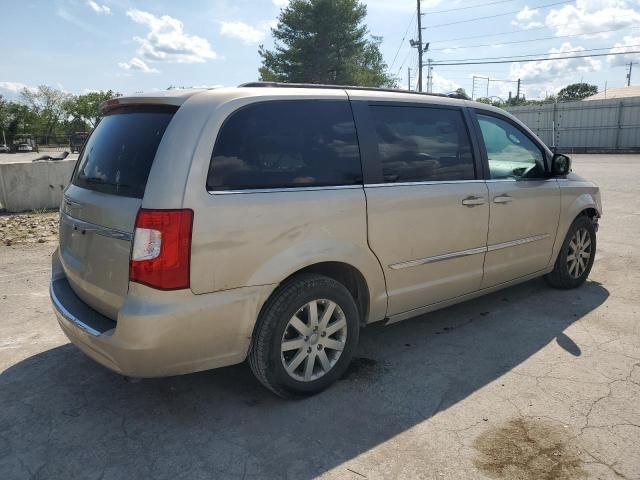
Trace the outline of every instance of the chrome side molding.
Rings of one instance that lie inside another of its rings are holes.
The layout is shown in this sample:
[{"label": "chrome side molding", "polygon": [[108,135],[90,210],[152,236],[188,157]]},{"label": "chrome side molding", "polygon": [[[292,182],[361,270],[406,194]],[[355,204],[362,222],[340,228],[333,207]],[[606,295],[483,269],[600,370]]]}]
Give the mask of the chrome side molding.
[{"label": "chrome side molding", "polygon": [[486,247],[478,247],[476,248],[430,257],[389,265],[390,268],[395,270],[437,262],[477,254],[486,252]]},{"label": "chrome side molding", "polygon": [[479,247],[450,253],[403,262],[401,262],[389,265],[389,268],[396,270],[411,267],[423,265],[466,256],[489,252],[521,245],[528,243],[542,240],[548,238],[550,234],[544,234],[491,245],[485,247]]},{"label": "chrome side molding", "polygon": [[548,238],[550,234],[542,234],[544,235],[539,235],[525,238],[492,245],[487,246],[487,250],[489,252],[502,249],[524,244],[541,240]]}]

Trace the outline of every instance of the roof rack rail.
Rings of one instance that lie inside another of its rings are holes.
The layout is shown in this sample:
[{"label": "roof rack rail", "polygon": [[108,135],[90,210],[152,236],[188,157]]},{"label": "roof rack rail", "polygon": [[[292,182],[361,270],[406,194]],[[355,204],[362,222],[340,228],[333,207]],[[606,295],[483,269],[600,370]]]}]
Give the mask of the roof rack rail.
[{"label": "roof rack rail", "polygon": [[342,89],[372,91],[399,93],[406,93],[418,95],[435,96],[439,97],[465,99],[456,93],[446,94],[420,92],[408,90],[400,89],[376,87],[322,84],[300,83],[268,82],[257,81],[240,84],[239,88],[257,87],[262,88],[304,88],[327,89]]}]

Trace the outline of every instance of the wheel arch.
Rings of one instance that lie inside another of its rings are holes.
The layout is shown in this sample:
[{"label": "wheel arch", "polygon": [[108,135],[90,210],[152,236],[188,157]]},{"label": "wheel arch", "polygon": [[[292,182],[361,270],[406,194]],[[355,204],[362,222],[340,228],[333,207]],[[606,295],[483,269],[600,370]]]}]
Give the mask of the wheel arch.
[{"label": "wheel arch", "polygon": [[554,266],[569,229],[575,220],[581,216],[588,216],[595,224],[601,215],[601,211],[599,203],[593,194],[585,192],[575,198],[571,204],[564,208],[559,224],[552,256],[551,255],[550,267]]},{"label": "wheel arch", "polygon": [[270,301],[278,292],[282,286],[290,282],[296,277],[302,274],[309,273],[313,273],[326,276],[340,283],[349,291],[357,305],[360,317],[360,323],[363,324],[367,323],[371,308],[371,295],[370,288],[363,273],[356,267],[348,263],[340,261],[322,261],[301,267],[287,275],[272,292],[260,308],[260,316],[268,305]]}]

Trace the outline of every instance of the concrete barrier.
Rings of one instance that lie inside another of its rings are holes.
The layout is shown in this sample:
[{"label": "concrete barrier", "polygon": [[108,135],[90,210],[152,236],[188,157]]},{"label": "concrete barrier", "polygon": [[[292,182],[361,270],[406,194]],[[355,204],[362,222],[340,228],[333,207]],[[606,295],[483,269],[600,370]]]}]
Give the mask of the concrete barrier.
[{"label": "concrete barrier", "polygon": [[10,212],[17,212],[48,208],[57,208],[61,205],[63,191],[70,181],[76,160],[71,160],[12,163],[0,164],[0,207]]}]

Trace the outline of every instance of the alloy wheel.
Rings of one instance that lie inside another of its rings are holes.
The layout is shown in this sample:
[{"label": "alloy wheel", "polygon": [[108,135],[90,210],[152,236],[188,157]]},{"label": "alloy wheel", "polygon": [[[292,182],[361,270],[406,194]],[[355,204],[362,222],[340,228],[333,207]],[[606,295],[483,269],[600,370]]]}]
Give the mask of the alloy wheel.
[{"label": "alloy wheel", "polygon": [[309,302],[301,307],[290,319],[284,331],[281,342],[281,360],[287,374],[297,381],[308,382],[316,380],[328,373],[338,361],[346,345],[347,331],[347,322],[344,312],[335,302],[327,299],[317,299]]},{"label": "alloy wheel", "polygon": [[568,251],[566,259],[568,272],[570,276],[577,280],[586,270],[590,260],[592,252],[591,244],[592,244],[590,235],[587,229],[581,228],[575,232],[570,241],[568,247]]}]

